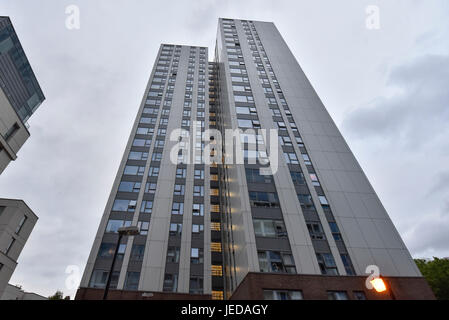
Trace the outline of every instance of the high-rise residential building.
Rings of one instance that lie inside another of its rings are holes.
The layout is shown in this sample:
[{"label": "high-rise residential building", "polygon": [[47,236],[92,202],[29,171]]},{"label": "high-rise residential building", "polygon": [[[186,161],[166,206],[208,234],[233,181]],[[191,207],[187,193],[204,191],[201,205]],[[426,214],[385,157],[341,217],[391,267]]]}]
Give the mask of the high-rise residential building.
[{"label": "high-rise residential building", "polygon": [[35,76],[12,24],[8,17],[0,17],[0,173],[3,172],[9,163],[17,158],[17,153],[30,135],[28,128],[27,121],[36,110],[45,98]]},{"label": "high-rise residential building", "polygon": [[22,200],[6,199],[0,199],[0,298],[3,297],[9,281],[17,265],[17,260],[36,223],[38,218],[33,212]]},{"label": "high-rise residential building", "polygon": [[[140,235],[124,238],[118,248],[118,258],[112,277],[110,298],[141,299],[208,298],[217,299],[430,299],[434,297],[389,217],[344,139],[273,23],[231,19],[219,19],[214,62],[208,62],[207,48],[162,44],[160,49],[95,239],[76,299],[94,299],[102,297],[118,238],[117,231],[120,226],[139,225]],[[378,272],[387,285],[388,291],[380,294],[366,286],[368,272]],[[174,147],[188,148],[187,153]],[[180,127],[186,131],[172,132]]]}]

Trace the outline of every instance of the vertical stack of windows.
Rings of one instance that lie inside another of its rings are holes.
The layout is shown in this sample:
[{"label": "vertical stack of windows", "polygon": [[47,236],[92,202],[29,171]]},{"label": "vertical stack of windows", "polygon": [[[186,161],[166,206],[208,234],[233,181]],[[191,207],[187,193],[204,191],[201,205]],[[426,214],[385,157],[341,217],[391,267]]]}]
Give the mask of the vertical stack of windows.
[{"label": "vertical stack of windows", "polygon": [[[175,46],[171,45],[163,45],[161,55],[164,59],[161,65],[158,62],[156,72],[163,72],[163,76],[166,84],[157,91],[158,103],[151,108],[157,109],[158,113],[152,112],[157,119],[153,128],[154,143],[151,152],[150,162],[147,177],[140,207],[140,212],[137,224],[141,229],[141,235],[134,238],[133,246],[131,250],[127,275],[125,281],[125,285],[124,289],[131,290],[137,289],[138,281],[134,279],[140,273],[145,250],[146,236],[148,232],[147,224],[149,224],[149,220],[153,209],[153,204],[157,186],[158,174],[166,140],[167,126],[169,120],[170,110],[172,104],[173,94],[176,79],[178,59]],[[152,93],[154,89],[150,89],[150,96],[156,96],[156,94]]]},{"label": "vertical stack of windows", "polygon": [[[206,53],[204,48],[190,47],[189,65],[193,68],[188,70],[188,78],[194,79],[194,75],[195,69],[197,80],[192,82],[196,84],[196,106],[192,105],[191,119],[195,121],[191,128],[191,133],[193,145],[193,157],[192,157],[194,169],[193,190],[193,201],[191,211],[192,226],[190,232],[191,245],[190,252],[190,268],[189,293],[194,294],[204,294],[204,258],[205,254],[204,245],[204,199],[205,189],[203,151],[204,145],[202,138],[204,134],[205,126],[205,109]],[[197,179],[194,174],[198,170],[203,173],[203,179]]]},{"label": "vertical stack of windows", "polygon": [[[258,253],[260,272],[288,273],[296,273],[296,269],[291,250],[274,181],[272,175],[260,175],[259,170],[261,166],[250,161],[245,167],[246,176],[250,202],[252,208],[253,222]],[[236,111],[239,124],[240,127],[253,128],[256,130],[261,127],[257,115],[257,109],[252,96],[250,84],[245,81],[241,83],[233,82],[233,88],[236,104]],[[252,35],[247,21],[242,21],[244,32],[253,57],[256,58],[259,54]],[[260,158],[267,158],[266,151],[256,153],[252,150],[245,151],[245,159],[251,160],[251,155]],[[264,67],[253,60],[260,79],[264,79],[266,76]],[[263,144],[263,138],[258,133],[252,143]],[[288,248],[288,250],[281,251],[269,249],[274,247],[277,248]],[[245,65],[242,58],[237,61],[241,65]],[[267,219],[267,210],[271,211],[270,212]],[[246,99],[242,99],[241,96],[246,96]],[[247,95],[242,95],[243,91]],[[243,137],[242,142],[246,142]],[[235,58],[229,61],[235,61]]]},{"label": "vertical stack of windows", "polygon": [[[154,148],[159,151],[163,148],[166,131],[157,123],[158,117],[168,119],[170,98],[168,94],[173,89],[175,78],[170,75],[169,82],[173,84],[167,86],[168,71],[172,60],[173,50],[172,46],[163,45],[160,54],[145,102],[126,162],[106,228],[103,241],[100,246],[97,258],[90,282],[91,287],[104,287],[106,282],[115,248],[115,243],[118,237],[117,232],[120,227],[132,225],[135,219],[140,231],[140,235],[134,237],[129,259],[128,268],[125,279],[124,290],[137,290],[138,286],[145,247],[145,243],[149,228],[152,209],[158,174],[158,166],[151,161],[147,181],[143,181],[146,166],[149,158],[155,159],[154,154],[159,152],[150,152],[156,129],[157,134]],[[111,287],[116,289],[126,247],[126,239],[123,239],[118,249],[118,260],[112,275]],[[135,216],[136,208],[139,208],[140,203],[139,215],[136,220]],[[162,99],[168,107],[164,107],[161,112]],[[138,201],[140,193],[143,193],[142,201]],[[164,92],[167,93],[164,100]]]},{"label": "vertical stack of windows", "polygon": [[[168,245],[166,255],[166,261],[163,288],[163,292],[177,292],[178,288],[179,267],[179,263],[181,243],[181,237],[183,230],[183,225],[182,220],[184,212],[184,205],[185,185],[186,171],[185,164],[177,165],[175,176],[175,181],[173,189],[173,198],[170,223],[169,226],[169,232]],[[181,53],[181,46],[176,46],[174,58],[174,64],[170,74],[176,77],[178,70]],[[173,94],[174,88],[174,84],[171,88]],[[186,95],[188,91],[186,86]],[[166,133],[166,125],[165,127],[165,135]]]},{"label": "vertical stack of windows", "polygon": [[[277,97],[277,100],[273,90],[268,79],[261,81],[264,89],[268,105],[272,111],[273,117],[273,121],[277,124],[279,131],[279,140],[284,152],[284,157],[290,169],[292,178],[295,185],[300,203],[304,213],[307,226],[313,243],[316,250],[317,259],[321,270],[323,274],[338,274],[336,265],[325,237],[325,234],[304,177],[299,165],[299,160],[294,150],[293,145],[295,142],[299,149],[304,163],[313,186],[325,215],[327,221],[330,227],[344,266],[348,275],[355,275],[355,271],[345,245],[338,228],[337,224],[313,166],[289,107],[256,30],[255,25],[251,22],[251,28],[261,53],[262,59],[260,56],[256,57],[255,61],[261,69],[265,65],[271,80],[274,86]],[[279,110],[277,101],[282,105],[285,115],[287,121],[285,121],[280,110]],[[290,138],[287,128],[287,123],[294,136]],[[322,245],[325,240],[327,246]]]}]

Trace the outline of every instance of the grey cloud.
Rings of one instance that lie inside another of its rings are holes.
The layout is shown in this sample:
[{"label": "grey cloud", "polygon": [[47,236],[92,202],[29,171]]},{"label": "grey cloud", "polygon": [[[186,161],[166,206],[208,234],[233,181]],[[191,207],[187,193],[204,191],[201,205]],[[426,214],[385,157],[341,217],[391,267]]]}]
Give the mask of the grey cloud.
[{"label": "grey cloud", "polygon": [[417,222],[413,228],[404,233],[404,241],[407,242],[409,249],[413,251],[416,257],[428,257],[433,254],[438,253],[442,256],[449,256],[449,250],[448,246],[449,240],[449,202],[446,202],[443,206],[440,211],[435,214],[431,214],[424,212],[421,217],[417,219]]},{"label": "grey cloud", "polygon": [[378,98],[366,105],[358,108],[347,115],[342,124],[343,130],[356,139],[374,138],[390,141],[394,139],[407,145],[415,147],[439,136],[447,136],[449,129],[447,123],[449,119],[449,91],[446,86],[449,81],[449,56],[433,55],[426,55],[416,59],[410,63],[394,68],[388,78],[387,85],[393,93],[387,97],[383,96]]}]

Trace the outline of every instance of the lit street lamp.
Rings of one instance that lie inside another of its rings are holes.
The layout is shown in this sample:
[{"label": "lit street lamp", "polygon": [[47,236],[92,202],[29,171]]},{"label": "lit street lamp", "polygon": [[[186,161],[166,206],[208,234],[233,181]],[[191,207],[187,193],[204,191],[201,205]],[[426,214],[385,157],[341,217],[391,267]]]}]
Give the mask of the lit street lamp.
[{"label": "lit street lamp", "polygon": [[130,226],[128,227],[122,227],[117,230],[117,231],[119,235],[114,254],[110,270],[108,274],[108,276],[104,292],[103,300],[106,300],[107,298],[113,271],[120,244],[123,236],[131,236],[138,235],[140,232],[138,227],[136,226]]},{"label": "lit street lamp", "polygon": [[396,298],[394,294],[390,283],[388,283],[387,279],[382,277],[383,276],[378,276],[380,277],[375,278],[372,280],[370,282],[375,290],[377,291],[375,292],[381,293],[387,291],[388,291],[389,294],[392,300],[396,300]]}]

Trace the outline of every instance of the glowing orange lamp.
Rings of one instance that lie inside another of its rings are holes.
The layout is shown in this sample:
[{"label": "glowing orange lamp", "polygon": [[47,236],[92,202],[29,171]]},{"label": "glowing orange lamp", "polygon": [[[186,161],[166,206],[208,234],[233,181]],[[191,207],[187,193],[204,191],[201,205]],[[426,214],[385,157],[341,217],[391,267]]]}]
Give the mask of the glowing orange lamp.
[{"label": "glowing orange lamp", "polygon": [[369,282],[373,285],[374,289],[378,292],[383,292],[387,290],[386,287],[385,283],[382,278],[376,278],[372,280]]}]

